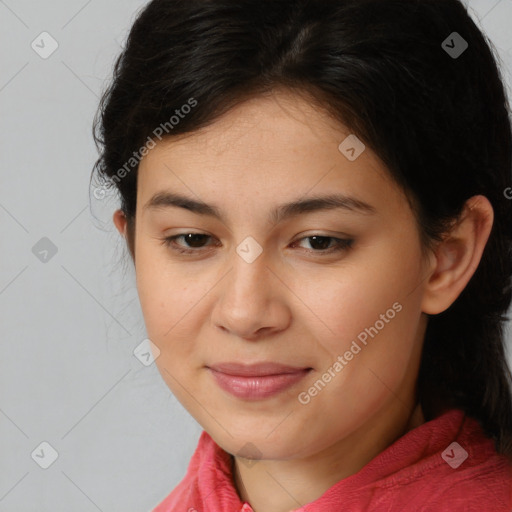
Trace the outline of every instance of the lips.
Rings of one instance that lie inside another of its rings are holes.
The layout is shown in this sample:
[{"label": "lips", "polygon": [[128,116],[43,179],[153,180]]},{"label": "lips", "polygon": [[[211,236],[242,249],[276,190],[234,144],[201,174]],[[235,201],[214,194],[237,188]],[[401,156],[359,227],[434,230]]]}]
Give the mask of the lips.
[{"label": "lips", "polygon": [[278,363],[268,362],[259,363],[248,365],[232,362],[209,365],[212,370],[222,373],[234,376],[253,377],[258,377],[272,375],[277,375],[295,373],[305,370],[310,369],[309,367],[296,367]]},{"label": "lips", "polygon": [[296,384],[306,376],[312,369],[308,367],[298,367],[269,362],[247,365],[229,362],[211,365],[207,368],[220,388],[238,398],[246,400],[260,400],[268,398],[278,394]]}]

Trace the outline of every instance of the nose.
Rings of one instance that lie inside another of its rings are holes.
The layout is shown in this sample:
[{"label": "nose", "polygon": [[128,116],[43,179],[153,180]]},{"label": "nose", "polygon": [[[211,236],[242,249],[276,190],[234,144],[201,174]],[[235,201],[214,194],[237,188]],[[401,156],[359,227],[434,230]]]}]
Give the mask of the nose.
[{"label": "nose", "polygon": [[238,337],[248,340],[257,340],[285,329],[290,324],[291,318],[290,310],[288,303],[290,292],[278,270],[271,268],[269,260],[264,250],[254,261],[246,260],[235,252],[229,260],[230,270],[217,289],[217,299],[212,314],[214,325]]}]

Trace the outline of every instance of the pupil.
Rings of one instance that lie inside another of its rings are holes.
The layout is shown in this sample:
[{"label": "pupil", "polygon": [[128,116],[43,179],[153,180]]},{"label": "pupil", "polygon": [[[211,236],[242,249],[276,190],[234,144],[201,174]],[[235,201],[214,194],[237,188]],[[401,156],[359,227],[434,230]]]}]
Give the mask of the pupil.
[{"label": "pupil", "polygon": [[[186,240],[188,245],[192,245],[190,246],[195,247],[201,246],[201,239],[205,237],[207,235],[196,234],[190,233],[189,235],[188,233]],[[194,245],[195,241],[200,243],[198,245]]]},{"label": "pupil", "polygon": [[[328,244],[329,237],[312,236],[311,238],[310,236],[311,241],[310,243],[313,248],[320,249],[325,249],[329,247],[329,242]],[[323,243],[318,244],[322,247],[315,247],[315,244],[318,243],[318,240],[325,242],[322,244]]]}]

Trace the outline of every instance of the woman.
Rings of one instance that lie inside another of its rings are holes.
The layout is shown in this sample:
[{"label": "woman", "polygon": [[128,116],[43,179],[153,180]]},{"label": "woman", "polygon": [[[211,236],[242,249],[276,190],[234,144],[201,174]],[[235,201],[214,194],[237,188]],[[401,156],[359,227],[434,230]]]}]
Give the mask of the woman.
[{"label": "woman", "polygon": [[458,0],[152,0],[138,15],[99,109],[95,133],[101,152],[96,169],[121,195],[121,208],[114,213],[114,224],[126,240],[135,266],[139,298],[157,366],[166,384],[204,430],[183,481],[153,510],[286,512],[300,511],[510,511],[512,507],[512,412],[511,375],[505,357],[503,327],[510,301],[512,204],[506,192],[511,185],[511,126],[503,83],[490,45]]}]

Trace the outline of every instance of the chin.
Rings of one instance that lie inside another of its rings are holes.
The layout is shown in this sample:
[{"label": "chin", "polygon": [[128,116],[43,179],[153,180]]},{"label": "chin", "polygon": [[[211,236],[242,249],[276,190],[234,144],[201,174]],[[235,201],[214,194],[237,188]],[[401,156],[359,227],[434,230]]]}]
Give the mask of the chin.
[{"label": "chin", "polygon": [[[284,442],[277,441],[271,435],[269,436],[267,430],[260,432],[255,435],[249,435],[250,429],[247,429],[244,434],[237,435],[229,429],[226,430],[234,436],[232,437],[223,430],[215,432],[207,431],[217,444],[225,451],[234,456],[250,460],[271,459],[288,459],[293,458],[296,453],[296,448],[300,446],[303,448],[299,441],[293,441],[293,437],[287,436],[288,441]],[[300,437],[298,432],[297,436]]]}]

